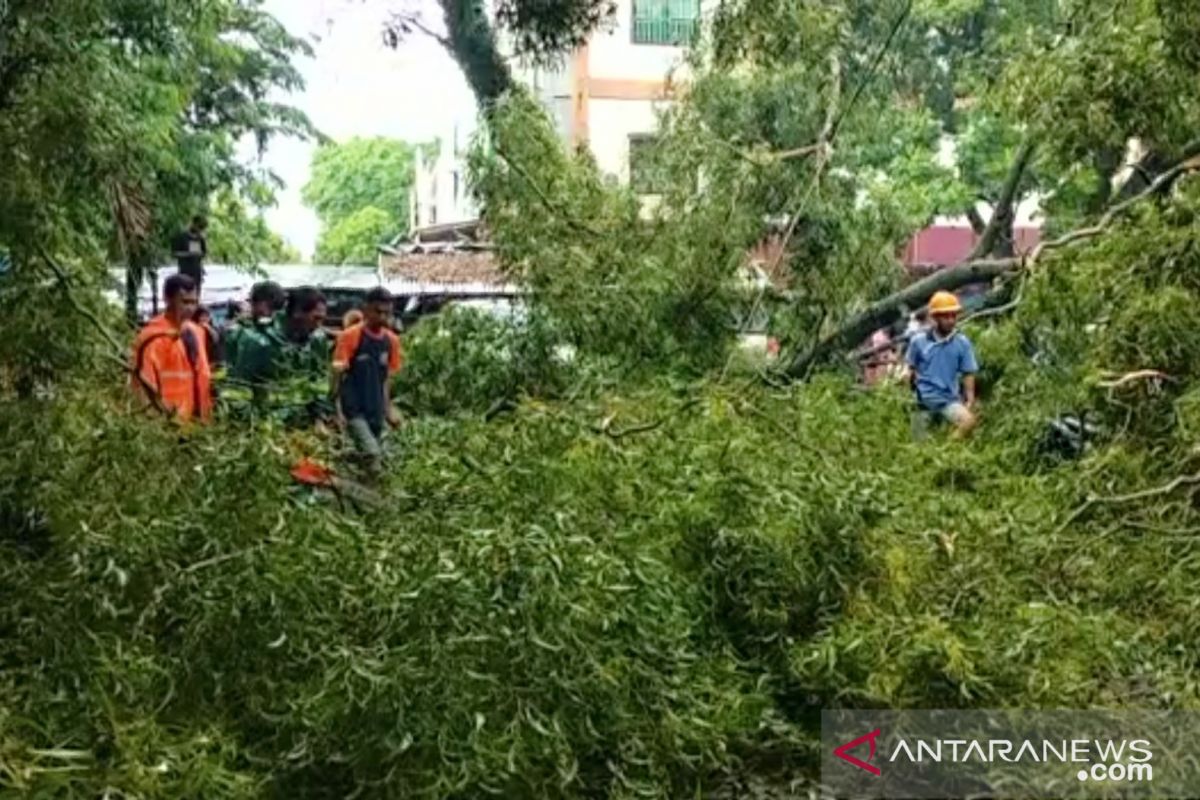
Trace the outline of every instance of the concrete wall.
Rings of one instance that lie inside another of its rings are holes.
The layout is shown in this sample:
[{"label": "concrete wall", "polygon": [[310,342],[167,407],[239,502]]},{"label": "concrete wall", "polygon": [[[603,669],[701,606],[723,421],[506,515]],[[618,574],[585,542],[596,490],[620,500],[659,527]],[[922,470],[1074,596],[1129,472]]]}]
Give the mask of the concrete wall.
[{"label": "concrete wall", "polygon": [[656,109],[664,104],[651,101],[603,99],[592,98],[589,102],[590,147],[601,170],[616,177],[624,184],[629,181],[629,136],[637,134],[653,134],[657,129]]},{"label": "concrete wall", "polygon": [[[586,141],[602,171],[625,183],[629,180],[629,136],[651,134],[657,130],[657,115],[669,101],[662,96],[668,80],[686,81],[686,70],[682,69],[685,48],[665,45],[633,43],[633,0],[616,0],[617,10],[611,27],[595,32],[584,50],[564,57],[560,63],[542,68],[510,58],[515,79],[528,86],[547,110],[566,148]],[[443,151],[434,162],[418,164],[411,216],[415,227],[463,221],[474,218],[479,211],[466,193],[465,152],[474,123],[459,125],[460,148],[455,152],[450,131],[442,137]],[[511,54],[511,42],[500,36],[501,50]],[[459,196],[454,195],[454,174],[459,173]],[[713,0],[702,0],[701,10],[713,6]]]},{"label": "concrete wall", "polygon": [[599,31],[593,35],[589,43],[590,71],[594,77],[642,80],[662,80],[681,62],[684,50],[679,47],[649,44],[634,44],[633,39],[633,0],[618,0],[614,28],[610,31]]}]

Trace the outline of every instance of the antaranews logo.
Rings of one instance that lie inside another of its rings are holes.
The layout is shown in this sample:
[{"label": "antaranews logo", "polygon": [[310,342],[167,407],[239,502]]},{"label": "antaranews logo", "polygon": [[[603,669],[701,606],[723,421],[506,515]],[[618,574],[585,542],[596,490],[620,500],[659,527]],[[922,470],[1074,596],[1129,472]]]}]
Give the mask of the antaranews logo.
[{"label": "antaranews logo", "polygon": [[[877,740],[881,735],[881,729],[877,728],[872,731],[837,747],[833,752],[835,756],[844,760],[851,764],[876,776],[881,776],[881,768],[868,762],[874,759],[877,751]],[[869,751],[866,762],[848,752],[864,744],[869,743]]]}]

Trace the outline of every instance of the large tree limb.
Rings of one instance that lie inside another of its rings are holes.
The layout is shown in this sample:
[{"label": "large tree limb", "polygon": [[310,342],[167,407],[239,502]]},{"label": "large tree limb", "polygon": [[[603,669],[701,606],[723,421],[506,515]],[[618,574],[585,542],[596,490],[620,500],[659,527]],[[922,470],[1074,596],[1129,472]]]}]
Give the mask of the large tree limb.
[{"label": "large tree limb", "polygon": [[[992,215],[979,240],[967,260],[971,261],[990,256],[1011,256],[1013,244],[1013,229],[1020,185],[1036,150],[1036,146],[1031,138],[1026,137],[1019,147],[998,199],[994,206]],[[997,252],[997,244],[1006,244],[1001,254]]]}]

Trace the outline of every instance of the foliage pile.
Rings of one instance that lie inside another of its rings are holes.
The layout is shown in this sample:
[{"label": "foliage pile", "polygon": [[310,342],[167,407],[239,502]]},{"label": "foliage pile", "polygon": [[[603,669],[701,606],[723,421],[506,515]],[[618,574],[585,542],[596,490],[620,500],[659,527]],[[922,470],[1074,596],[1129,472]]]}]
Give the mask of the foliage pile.
[{"label": "foliage pile", "polygon": [[[1196,308],[1194,228],[1200,193],[1190,184],[1182,196],[1029,281],[1016,319],[973,329],[987,365],[985,424],[973,445],[910,442],[904,391],[865,392],[834,376],[789,389],[666,380],[553,402],[528,397],[499,418],[418,416],[400,438],[385,509],[361,518],[288,489],[286,465],[313,443],[211,429],[187,438],[130,414],[119,399],[68,387],[55,402],[7,400],[0,410],[0,439],[9,461],[0,483],[3,668],[0,761],[4,782],[26,795],[92,797],[106,790],[160,797],[348,796],[469,797],[738,797],[757,790],[802,796],[815,777],[815,711],[832,705],[1193,707],[1198,701],[1194,659],[1197,510],[1192,502],[1194,461],[1196,362],[1179,330]],[[1079,463],[1045,459],[1036,447],[1047,416],[1087,410],[1105,422],[1105,438]],[[437,350],[437,342],[487,324],[467,315],[409,351],[414,372],[442,365],[443,394],[494,390],[460,383],[481,358],[465,347]],[[1101,387],[1105,374],[1155,366],[1172,380]]]},{"label": "foliage pile", "polygon": [[405,367],[396,380],[393,395],[408,412],[423,415],[451,415],[461,413],[496,413],[528,395],[547,401],[579,393],[588,385],[587,372],[596,373],[594,366],[586,370],[571,357],[553,326],[539,313],[529,317],[518,311],[502,318],[469,308],[453,308],[419,324],[413,332],[404,337]]}]

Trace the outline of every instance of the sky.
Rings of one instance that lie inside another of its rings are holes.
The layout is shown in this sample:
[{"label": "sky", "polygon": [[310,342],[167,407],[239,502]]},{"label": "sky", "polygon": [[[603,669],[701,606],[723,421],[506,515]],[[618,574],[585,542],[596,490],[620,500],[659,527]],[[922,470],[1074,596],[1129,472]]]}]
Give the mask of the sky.
[{"label": "sky", "polygon": [[[474,100],[459,70],[440,45],[425,35],[415,34],[394,51],[383,44],[382,25],[395,10],[417,10],[432,28],[440,18],[433,0],[266,0],[263,7],[277,18],[294,34],[312,42],[316,57],[296,62],[306,81],[305,91],[280,98],[306,112],[320,131],[339,142],[356,136],[387,136],[418,142],[449,135],[455,122],[474,118]],[[279,138],[271,143],[263,161],[286,182],[287,187],[278,194],[278,206],[265,212],[269,225],[303,253],[309,259],[319,231],[316,216],[300,202],[300,190],[306,181],[315,144]],[[247,158],[254,158],[252,145],[246,147]]]}]

